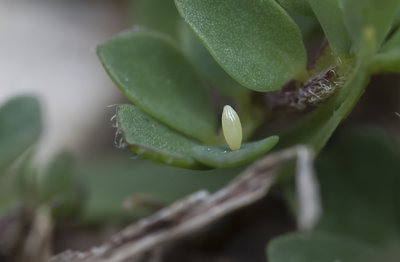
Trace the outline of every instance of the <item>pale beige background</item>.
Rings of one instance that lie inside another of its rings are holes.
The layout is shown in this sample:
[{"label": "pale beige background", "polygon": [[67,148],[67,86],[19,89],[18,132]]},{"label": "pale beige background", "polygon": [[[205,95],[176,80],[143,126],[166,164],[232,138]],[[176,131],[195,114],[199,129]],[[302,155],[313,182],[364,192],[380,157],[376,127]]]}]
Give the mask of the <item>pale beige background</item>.
[{"label": "pale beige background", "polygon": [[118,101],[119,93],[104,72],[96,56],[95,51],[96,46],[128,26],[123,15],[122,1],[79,0],[0,0],[0,99],[1,103],[13,96],[27,93],[36,95],[40,99],[42,108],[44,129],[40,145],[39,160],[45,161],[60,150],[68,150],[76,154],[81,154],[88,150],[88,140],[96,141],[102,133],[102,121],[106,126],[111,109],[105,107]]}]

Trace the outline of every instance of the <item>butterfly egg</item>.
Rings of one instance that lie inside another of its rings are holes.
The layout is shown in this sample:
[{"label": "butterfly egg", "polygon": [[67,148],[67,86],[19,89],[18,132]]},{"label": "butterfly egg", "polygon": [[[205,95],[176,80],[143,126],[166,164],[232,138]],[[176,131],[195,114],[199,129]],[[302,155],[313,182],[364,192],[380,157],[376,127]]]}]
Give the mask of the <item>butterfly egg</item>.
[{"label": "butterfly egg", "polygon": [[236,150],[240,149],[242,140],[242,128],[240,120],[238,115],[234,109],[230,106],[226,105],[223,110],[222,117],[222,124],[223,134],[226,141],[231,150]]}]

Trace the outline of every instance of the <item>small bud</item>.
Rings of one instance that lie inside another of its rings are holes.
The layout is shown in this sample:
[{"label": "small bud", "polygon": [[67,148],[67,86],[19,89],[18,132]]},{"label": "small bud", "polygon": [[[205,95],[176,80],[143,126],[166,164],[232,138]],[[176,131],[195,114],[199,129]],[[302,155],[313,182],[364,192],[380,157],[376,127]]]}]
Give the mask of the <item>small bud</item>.
[{"label": "small bud", "polygon": [[223,134],[226,141],[231,150],[236,150],[240,149],[242,140],[242,128],[240,120],[238,115],[234,109],[230,106],[226,105],[223,110],[222,117],[222,124]]}]

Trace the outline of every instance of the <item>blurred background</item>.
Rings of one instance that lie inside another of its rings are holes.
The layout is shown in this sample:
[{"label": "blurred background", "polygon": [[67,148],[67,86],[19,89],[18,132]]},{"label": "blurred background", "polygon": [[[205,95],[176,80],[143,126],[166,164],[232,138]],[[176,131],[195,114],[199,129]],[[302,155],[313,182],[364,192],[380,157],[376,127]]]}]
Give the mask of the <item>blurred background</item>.
[{"label": "blurred background", "polygon": [[[163,166],[139,159],[127,150],[117,148],[115,142],[115,131],[110,120],[114,114],[114,104],[126,102],[105,72],[96,54],[97,45],[109,39],[120,32],[134,25],[135,0],[0,0],[0,106],[14,103],[21,114],[27,116],[35,110],[35,104],[31,107],[19,107],[27,101],[9,101],[20,95],[35,97],[39,101],[40,117],[33,113],[31,120],[36,117],[42,124],[36,135],[26,143],[28,150],[21,150],[11,157],[9,163],[2,164],[3,152],[0,147],[0,261],[23,240],[26,234],[9,240],[10,232],[33,222],[37,206],[48,205],[53,209],[54,231],[51,249],[55,254],[67,249],[84,250],[101,243],[128,223],[199,189],[217,190],[238,174],[243,168],[203,171],[192,171]],[[169,261],[265,261],[264,244],[272,237],[294,229],[295,225],[291,211],[285,203],[285,196],[275,188],[268,198],[227,218],[224,225],[207,237],[194,240],[182,254],[171,256]],[[370,86],[357,107],[343,125],[351,127],[368,124],[372,129],[358,128],[368,134],[358,145],[362,145],[366,141],[374,141],[375,137],[383,137],[385,145],[397,146],[394,141],[400,142],[400,117],[394,113],[399,112],[400,80],[397,75],[385,75],[372,78]],[[10,137],[2,135],[14,133],[0,126],[0,145],[6,144]],[[354,144],[354,152],[368,151]],[[8,121],[0,112],[0,124]],[[331,141],[335,141],[342,132],[340,129]],[[196,255],[204,260],[188,260]],[[30,192],[37,190],[33,202]],[[10,108],[3,108],[3,114],[7,113]],[[23,124],[30,121],[21,117]],[[391,172],[399,166],[393,164]],[[201,245],[201,251],[193,248]],[[352,145],[350,139],[344,144]],[[13,148],[17,144],[11,144],[8,149]],[[15,141],[23,141],[18,136]]]},{"label": "blurred background", "polygon": [[96,54],[96,47],[121,31],[133,26],[134,0],[0,0],[0,113],[0,163],[0,261],[40,261],[43,254],[30,254],[29,258],[18,258],[19,246],[29,237],[22,229],[32,224],[41,205],[49,206],[54,219],[52,241],[40,247],[41,252],[50,248],[54,254],[68,249],[83,250],[99,244],[127,224],[199,189],[217,190],[237,174],[241,169],[229,169],[222,171],[192,171],[162,166],[139,159],[127,150],[122,150],[116,146],[115,131],[111,119],[115,112],[114,104],[127,102],[106,74]]},{"label": "blurred background", "polygon": [[119,102],[121,97],[104,71],[96,55],[96,46],[120,31],[130,26],[129,12],[126,11],[127,1],[87,0],[0,0],[0,33],[1,37],[0,60],[0,104],[14,96],[21,94],[32,94],[40,100],[42,116],[43,129],[38,150],[38,160],[44,163],[61,150],[66,150],[76,155],[80,155],[95,152],[103,146],[113,147],[105,137],[110,135],[111,129],[109,119],[113,113],[113,109],[106,106]]}]

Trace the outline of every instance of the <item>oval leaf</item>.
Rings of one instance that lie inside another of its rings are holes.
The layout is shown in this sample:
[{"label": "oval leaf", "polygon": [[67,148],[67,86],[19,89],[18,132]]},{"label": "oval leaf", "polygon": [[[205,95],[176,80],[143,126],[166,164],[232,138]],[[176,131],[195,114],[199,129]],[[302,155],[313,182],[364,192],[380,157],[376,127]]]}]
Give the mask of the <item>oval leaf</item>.
[{"label": "oval leaf", "polygon": [[204,141],[214,136],[214,132],[216,123],[215,116],[207,91],[187,60],[171,42],[162,36],[143,32],[131,32],[109,41],[99,47],[98,54],[106,70],[124,95],[132,101],[143,111],[172,128],[181,132],[188,136]]},{"label": "oval leaf", "polygon": [[52,213],[55,219],[62,220],[70,219],[77,216],[80,212],[85,199],[77,180],[76,173],[75,162],[71,155],[65,153],[61,153],[54,158],[47,168],[47,170],[40,178],[37,188],[38,201],[41,203],[53,204]]},{"label": "oval leaf", "polygon": [[117,127],[128,147],[134,152],[140,156],[147,159],[169,165],[178,167],[196,169],[204,167],[192,158],[190,153],[193,146],[198,145],[197,143],[170,129],[149,116],[142,112],[136,107],[132,105],[118,105],[116,116],[117,122]]},{"label": "oval leaf", "polygon": [[351,47],[351,41],[348,35],[343,19],[343,15],[338,0],[307,0],[313,10],[316,16],[319,21],[328,41],[333,52],[338,55],[348,55]]},{"label": "oval leaf", "polygon": [[238,97],[247,96],[247,94],[250,90],[241,86],[241,85],[230,77],[213,58],[198,38],[192,31],[187,24],[182,22],[180,29],[180,36],[182,44],[183,50],[191,61],[195,67],[198,72],[206,79],[211,83],[212,87],[216,89],[222,93],[231,97],[238,98]]},{"label": "oval leaf", "polygon": [[232,151],[226,146],[199,146],[193,147],[192,151],[193,157],[200,162],[206,165],[213,167],[233,167],[243,165],[248,163],[262,156],[272,149],[279,141],[279,136],[272,136],[262,140],[243,144],[239,150]]},{"label": "oval leaf", "polygon": [[40,110],[38,102],[34,97],[18,97],[9,101],[3,106],[0,109],[0,171],[2,171],[6,168],[19,156],[33,144],[39,137],[41,130]]},{"label": "oval leaf", "polygon": [[287,82],[305,70],[306,54],[301,35],[297,26],[284,10],[273,0],[258,1],[254,0],[241,1],[235,0],[175,0],[178,10],[197,35],[198,35],[217,62],[236,80],[245,87],[258,91],[270,91],[278,89]]}]

